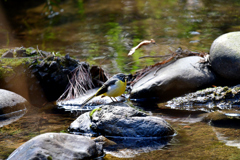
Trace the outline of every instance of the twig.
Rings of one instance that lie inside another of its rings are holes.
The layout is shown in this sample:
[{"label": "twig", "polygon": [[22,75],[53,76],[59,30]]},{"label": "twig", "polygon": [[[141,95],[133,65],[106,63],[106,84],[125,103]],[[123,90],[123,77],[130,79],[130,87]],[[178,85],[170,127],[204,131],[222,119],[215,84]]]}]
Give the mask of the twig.
[{"label": "twig", "polygon": [[[164,66],[165,66],[178,59],[181,58],[189,56],[199,56],[205,58],[204,62],[208,61],[208,53],[193,52],[188,50],[182,50],[182,49],[180,46],[175,52],[171,51],[170,49],[170,52],[172,52],[172,55],[154,56],[144,56],[139,58],[145,58],[166,57],[170,57],[166,59],[151,66],[149,66],[135,73],[134,77],[136,78],[132,80],[130,84],[132,86],[141,79],[149,73],[154,70],[154,77],[158,71]],[[202,63],[201,61],[200,63]]]},{"label": "twig", "polygon": [[134,54],[136,50],[140,48],[141,46],[151,44],[151,43],[155,44],[155,40],[151,39],[149,42],[149,40],[145,40],[138,44],[137,46],[132,48],[128,54],[128,56],[130,56]]},{"label": "twig", "polygon": [[70,78],[69,83],[65,92],[59,97],[58,101],[63,100],[63,99],[67,100],[78,97],[84,94],[85,94],[88,89],[92,89],[94,86],[89,68],[87,70],[84,65],[85,64],[79,63],[78,67],[77,67],[73,70],[71,80]]},{"label": "twig", "polygon": [[145,56],[139,57],[139,59],[148,58],[155,58],[168,57],[172,55],[161,55],[159,56]]}]

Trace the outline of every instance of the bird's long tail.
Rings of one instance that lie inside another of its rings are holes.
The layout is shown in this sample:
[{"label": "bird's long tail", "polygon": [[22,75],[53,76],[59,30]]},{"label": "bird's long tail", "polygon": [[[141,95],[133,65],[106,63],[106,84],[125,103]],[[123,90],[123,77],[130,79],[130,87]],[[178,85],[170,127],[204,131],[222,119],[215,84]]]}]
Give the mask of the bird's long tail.
[{"label": "bird's long tail", "polygon": [[90,100],[96,96],[96,94],[92,95],[92,96],[88,98],[82,103],[80,108],[83,108]]}]

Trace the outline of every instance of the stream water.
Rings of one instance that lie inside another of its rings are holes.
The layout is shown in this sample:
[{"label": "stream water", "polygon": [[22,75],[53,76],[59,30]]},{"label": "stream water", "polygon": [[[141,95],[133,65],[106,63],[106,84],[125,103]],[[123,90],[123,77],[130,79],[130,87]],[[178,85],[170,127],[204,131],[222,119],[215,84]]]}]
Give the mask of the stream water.
[{"label": "stream water", "polygon": [[[86,61],[93,65],[99,65],[110,74],[114,74],[119,72],[128,73],[134,73],[134,71],[162,60],[159,58],[152,58],[138,59],[142,56],[156,56],[170,54],[179,47],[193,51],[204,52],[209,52],[210,47],[214,39],[223,34],[228,32],[240,30],[240,1],[234,0],[225,1],[221,0],[136,0],[73,0],[69,1],[65,0],[51,0],[29,1],[6,0],[0,2],[0,48],[20,47],[20,46],[37,48],[43,50],[65,54],[68,53],[81,61]],[[239,143],[240,137],[239,117],[230,117],[226,121],[218,120],[212,121],[207,118],[207,112],[199,110],[189,111],[178,109],[171,109],[162,104],[157,104],[154,109],[150,109],[144,108],[156,116],[160,116],[170,123],[177,132],[177,135],[172,138],[166,146],[160,148],[138,152],[130,150],[118,157],[108,154],[103,159],[119,159],[119,157],[128,157],[128,159],[240,159],[240,147]],[[12,151],[31,138],[37,135],[47,132],[66,132],[69,125],[80,113],[65,112],[52,104],[50,104],[44,109],[34,109],[15,122],[0,128],[0,159],[5,159]],[[157,44],[145,46],[135,52],[134,56],[128,57],[127,55],[130,49],[143,40],[149,40],[154,39]]]}]

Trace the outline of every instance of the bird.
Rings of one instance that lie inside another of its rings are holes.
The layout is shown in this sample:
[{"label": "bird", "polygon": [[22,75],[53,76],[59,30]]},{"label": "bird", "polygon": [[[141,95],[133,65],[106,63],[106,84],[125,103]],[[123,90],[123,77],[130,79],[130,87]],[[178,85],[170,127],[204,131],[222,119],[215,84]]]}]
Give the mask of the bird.
[{"label": "bird", "polygon": [[113,76],[109,79],[99,88],[95,94],[88,98],[81,104],[81,108],[85,106],[90,100],[97,96],[106,96],[110,97],[113,102],[112,96],[116,101],[115,97],[122,95],[125,91],[127,83],[127,77],[126,75],[122,73],[119,73]]}]

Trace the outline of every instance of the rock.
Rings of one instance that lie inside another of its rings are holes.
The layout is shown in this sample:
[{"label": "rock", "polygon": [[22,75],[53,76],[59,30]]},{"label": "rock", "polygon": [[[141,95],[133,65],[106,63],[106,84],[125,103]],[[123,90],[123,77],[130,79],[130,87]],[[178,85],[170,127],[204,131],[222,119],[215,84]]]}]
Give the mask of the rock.
[{"label": "rock", "polygon": [[63,73],[68,75],[69,73],[70,75],[71,71],[67,69],[62,69],[62,71]]},{"label": "rock", "polygon": [[[95,87],[101,86],[98,80],[102,81],[101,77],[106,74],[101,72],[97,72],[91,77],[90,71],[90,65],[85,62],[81,62],[70,57],[69,55],[65,56],[55,56],[53,53],[36,50],[32,47],[26,48],[21,47],[9,51],[13,52],[17,52],[20,54],[27,52],[27,56],[32,56],[36,54],[36,56],[29,59],[28,57],[20,58],[16,59],[16,63],[12,60],[10,64],[1,66],[3,69],[7,69],[0,75],[4,77],[0,81],[0,88],[2,88],[13,91],[27,98],[30,103],[36,106],[41,107],[48,101],[56,101],[63,93],[67,93],[66,89],[69,85],[69,80],[71,80],[74,71],[78,70],[79,76],[85,73],[89,75],[89,79],[86,79],[87,82],[80,84],[90,84],[91,82],[87,83],[90,79],[94,79],[94,83]],[[86,85],[85,89],[88,89],[92,87]]]},{"label": "rock", "polygon": [[70,60],[70,57],[68,52],[65,56],[66,61],[67,60]]},{"label": "rock", "polygon": [[16,50],[16,56],[19,57],[26,57],[27,56],[26,51],[25,49],[18,49],[20,50]]},{"label": "rock", "polygon": [[90,119],[90,115],[89,117],[90,112],[87,112],[85,113],[80,116],[73,122],[71,124],[69,128],[70,133],[74,133],[74,134],[76,133],[84,135],[93,136],[97,136],[97,133],[93,131],[92,130],[90,127],[92,124],[91,120]]},{"label": "rock", "polygon": [[38,73],[41,77],[43,79],[49,74],[46,72],[39,71]]},{"label": "rock", "polygon": [[27,110],[30,106],[26,99],[19,95],[13,92],[2,89],[0,89],[0,127],[7,125],[18,119],[25,114]]},{"label": "rock", "polygon": [[102,136],[96,137],[98,138],[93,139],[94,141],[99,143],[103,143],[104,146],[108,146],[117,145],[117,143],[116,143],[113,141],[112,141],[101,135]]},{"label": "rock", "polygon": [[33,49],[30,53],[29,57],[30,56],[36,56],[38,54],[36,50]]},{"label": "rock", "polygon": [[8,52],[3,53],[2,58],[13,58],[14,56],[13,55],[13,51],[11,50],[6,51]]},{"label": "rock", "polygon": [[40,51],[40,54],[44,56],[45,57],[53,55],[49,52],[45,51]]},{"label": "rock", "polygon": [[[79,159],[92,159],[98,157],[98,151],[95,142],[89,138],[83,136],[67,134],[65,133],[44,133],[46,134],[39,135],[28,141],[14,151],[8,158],[8,160],[30,159],[58,159],[58,160],[62,159],[66,160]],[[104,151],[100,151],[101,154]]]},{"label": "rock", "polygon": [[[110,105],[104,105],[99,108],[92,111],[93,112],[88,112],[82,115],[75,121],[69,127],[70,131],[76,130],[74,131],[80,130],[81,132],[90,133],[94,132],[100,135],[109,136],[132,137],[160,137],[173,135],[174,131],[170,125],[163,119],[159,117],[150,116],[131,107],[125,104],[121,103],[113,103]],[[88,113],[91,116],[87,116]],[[77,128],[76,126],[80,126]]]},{"label": "rock", "polygon": [[212,69],[222,77],[229,80],[240,80],[240,32],[230,32],[219,37],[212,43],[210,51],[210,63],[212,67]]},{"label": "rock", "polygon": [[[78,65],[78,61],[71,58],[67,60],[63,57],[56,57],[52,55],[47,56],[49,57],[43,59],[39,59],[33,63],[31,63],[30,69],[32,74],[33,74],[40,83],[40,87],[41,86],[44,93],[44,95],[48,101],[54,101],[58,99],[65,91],[69,83],[69,79],[71,79],[71,70],[74,70]],[[43,51],[40,52],[43,53]]]},{"label": "rock", "polygon": [[238,110],[240,106],[240,99],[239,101],[240,95],[240,85],[236,85],[238,86],[228,87],[229,86],[221,87],[222,86],[212,88],[208,88],[195,92],[184,95],[185,96],[175,98],[167,102],[169,107],[176,109],[198,110],[210,112],[214,110],[219,110],[217,109],[223,110],[236,109]]},{"label": "rock", "polygon": [[228,119],[228,118],[222,111],[222,113],[218,111],[214,111],[216,112],[210,112],[205,118],[204,116],[204,121],[208,122],[213,121],[215,122],[220,121],[227,121]]},{"label": "rock", "polygon": [[[223,111],[219,111],[211,112],[202,120],[206,122],[207,122],[212,126],[214,126],[222,128],[238,128],[239,126],[239,122],[240,112],[235,110],[227,110]],[[226,133],[225,131],[224,135]]]},{"label": "rock", "polygon": [[56,61],[52,61],[49,66],[49,69],[53,71],[56,71],[58,68],[58,63]]},{"label": "rock", "polygon": [[216,81],[216,77],[214,73],[210,70],[208,66],[200,63],[201,57],[195,56],[182,58],[162,68],[157,71],[156,75],[154,76],[155,70],[151,72],[143,78],[136,83],[133,87],[131,92],[130,99],[134,101],[137,101],[162,102],[166,101],[178,96],[206,87],[212,85]]},{"label": "rock", "polygon": [[19,95],[13,92],[2,89],[0,89],[0,112],[3,113],[7,113],[21,109],[23,109],[29,107],[29,105],[26,99]]}]

